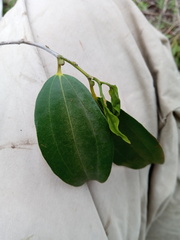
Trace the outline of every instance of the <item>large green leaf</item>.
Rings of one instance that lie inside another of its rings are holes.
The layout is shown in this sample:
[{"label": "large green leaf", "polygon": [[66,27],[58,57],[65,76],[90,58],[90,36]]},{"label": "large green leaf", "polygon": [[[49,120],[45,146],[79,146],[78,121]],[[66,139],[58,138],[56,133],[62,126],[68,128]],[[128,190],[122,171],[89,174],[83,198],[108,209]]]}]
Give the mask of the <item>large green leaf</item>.
[{"label": "large green leaf", "polygon": [[37,97],[35,111],[35,122],[40,149],[45,159],[55,174],[59,176],[62,180],[71,185],[78,186],[89,180],[96,180],[103,183],[109,176],[113,159],[114,148],[112,136],[111,134],[106,120],[87,88],[75,78],[68,75],[56,75],[47,80]]},{"label": "large green leaf", "polygon": [[[118,127],[120,132],[126,136],[127,136],[131,144],[129,144],[121,137],[116,134],[112,134],[114,141],[114,145],[115,149],[114,154],[114,158],[113,162],[118,165],[124,166],[135,169],[139,169],[144,167],[150,164],[162,164],[164,161],[164,155],[163,150],[160,145],[156,138],[146,130],[142,124],[141,124],[131,116],[121,109],[120,114],[118,117],[119,122]],[[97,103],[103,113],[104,111],[101,98],[97,98]],[[107,107],[111,113],[114,106],[108,101],[106,101]]]},{"label": "large green leaf", "polygon": [[117,135],[113,135],[114,139],[115,150],[114,159],[114,163],[118,165],[121,165],[129,167],[129,168],[138,169],[142,168],[150,164],[162,164],[164,161],[164,154],[162,149],[160,145],[154,136],[149,133],[140,123],[124,111],[121,108],[121,113],[119,117],[120,124],[119,125],[120,130],[126,135],[127,135],[129,139],[131,142],[131,144],[128,144],[121,139],[122,138],[115,136]]}]

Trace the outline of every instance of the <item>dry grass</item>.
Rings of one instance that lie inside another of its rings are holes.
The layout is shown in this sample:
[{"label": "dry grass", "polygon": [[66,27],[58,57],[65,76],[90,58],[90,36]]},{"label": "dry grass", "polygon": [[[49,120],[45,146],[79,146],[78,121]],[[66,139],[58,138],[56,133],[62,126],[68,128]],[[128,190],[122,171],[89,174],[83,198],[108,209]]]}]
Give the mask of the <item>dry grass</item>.
[{"label": "dry grass", "polygon": [[164,34],[168,37],[171,44],[172,52],[173,55],[177,65],[180,71],[180,0],[142,0],[144,1],[138,0],[133,0],[144,14],[151,23]]}]

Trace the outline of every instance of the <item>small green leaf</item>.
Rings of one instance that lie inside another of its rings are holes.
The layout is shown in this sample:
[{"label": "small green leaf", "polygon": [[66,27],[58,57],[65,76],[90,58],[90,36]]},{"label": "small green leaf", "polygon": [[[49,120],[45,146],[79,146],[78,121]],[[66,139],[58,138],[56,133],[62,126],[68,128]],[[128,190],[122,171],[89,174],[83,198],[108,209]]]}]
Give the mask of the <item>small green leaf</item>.
[{"label": "small green leaf", "polygon": [[108,102],[105,103],[104,99],[103,98],[99,98],[97,99],[99,106],[100,104],[100,107],[104,114],[108,123],[110,130],[116,135],[122,138],[123,140],[124,141],[130,144],[130,142],[128,138],[119,130],[119,118],[111,112],[112,106],[112,104],[110,109],[109,106],[110,102],[108,105],[106,105]]},{"label": "small green leaf", "polygon": [[35,109],[35,122],[40,149],[45,159],[55,174],[61,178],[65,182],[74,186],[79,186],[89,180],[96,180],[103,183],[109,176],[112,164],[114,151],[113,139],[106,120],[87,88],[75,78],[68,75],[56,75],[47,80],[37,97]]},{"label": "small green leaf", "polygon": [[125,142],[120,138],[113,134],[115,147],[114,162],[115,164],[124,166],[135,169],[139,169],[144,167],[150,164],[162,164],[164,161],[164,154],[162,149],[160,145],[154,136],[153,136],[136,120],[121,109],[121,113],[119,117],[120,123],[119,127],[121,131],[122,131],[127,135],[131,142],[131,144],[128,144]]},{"label": "small green leaf", "polygon": [[104,109],[104,113],[106,117],[107,121],[109,125],[110,130],[116,135],[122,138],[123,140],[124,141],[129,144],[130,144],[130,142],[128,138],[119,130],[119,121],[118,117],[111,112],[106,106]]},{"label": "small green leaf", "polygon": [[118,93],[118,89],[116,85],[111,85],[109,91],[109,93],[111,97],[112,110],[115,115],[119,116],[120,112],[120,101]]}]

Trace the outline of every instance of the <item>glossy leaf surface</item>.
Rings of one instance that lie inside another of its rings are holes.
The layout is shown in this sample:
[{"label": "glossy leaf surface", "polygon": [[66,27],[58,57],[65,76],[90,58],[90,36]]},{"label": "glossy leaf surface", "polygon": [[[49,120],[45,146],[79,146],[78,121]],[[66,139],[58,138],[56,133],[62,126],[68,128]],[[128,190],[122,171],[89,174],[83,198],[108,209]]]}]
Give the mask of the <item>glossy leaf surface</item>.
[{"label": "glossy leaf surface", "polygon": [[112,134],[110,133],[107,121],[86,87],[75,78],[68,75],[56,75],[47,80],[40,92],[36,101],[35,114],[35,122],[40,149],[45,159],[55,174],[59,176],[62,180],[71,185],[78,186],[89,180],[96,180],[103,183],[109,176],[113,159],[114,148]]},{"label": "glossy leaf surface", "polygon": [[153,136],[136,120],[124,111],[121,108],[121,113],[119,117],[120,122],[119,127],[122,132],[127,135],[131,142],[131,144],[128,144],[125,142],[120,138],[115,135],[113,135],[114,139],[115,149],[114,159],[114,163],[118,165],[122,165],[131,168],[135,169],[139,169],[144,167],[150,164],[162,164],[164,161],[164,154],[162,149],[160,145],[154,136]]}]

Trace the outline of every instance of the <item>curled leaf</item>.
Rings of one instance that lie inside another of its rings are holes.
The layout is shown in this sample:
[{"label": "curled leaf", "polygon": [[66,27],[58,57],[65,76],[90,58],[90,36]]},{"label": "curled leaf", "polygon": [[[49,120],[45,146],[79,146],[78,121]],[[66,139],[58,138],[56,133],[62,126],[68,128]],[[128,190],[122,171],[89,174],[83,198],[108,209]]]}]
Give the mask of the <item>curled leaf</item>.
[{"label": "curled leaf", "polygon": [[[107,101],[106,104],[103,98],[99,98],[97,99],[99,106],[100,104],[100,107],[104,114],[107,120],[109,127],[111,131],[112,132],[116,135],[122,138],[123,140],[124,141],[128,143],[129,145],[130,143],[130,141],[127,136],[122,133],[119,129],[119,120],[118,116],[117,116],[111,111],[112,109],[112,105],[109,105]],[[111,106],[110,108],[108,107]]]},{"label": "curled leaf", "polygon": [[122,133],[119,129],[119,121],[118,117],[111,112],[108,108],[109,107],[104,107],[104,113],[106,117],[107,121],[109,125],[110,130],[116,135],[122,138],[123,140],[124,141],[129,144],[130,144],[130,142],[127,136]]},{"label": "curled leaf", "polygon": [[118,89],[116,85],[111,85],[109,91],[109,93],[111,97],[111,101],[113,114],[117,115],[118,117],[120,113],[120,101],[118,93]]},{"label": "curled leaf", "polygon": [[[162,164],[164,161],[164,153],[162,148],[156,138],[140,123],[131,116],[121,109],[121,113],[118,117],[119,123],[116,123],[118,126],[120,132],[122,131],[126,136],[127,134],[129,141],[130,139],[131,144],[127,144],[122,137],[117,134],[112,134],[114,141],[114,158],[113,162],[118,165],[124,166],[135,169],[139,169],[144,167],[150,164]],[[106,103],[109,110],[109,116],[110,116],[112,105],[108,100]],[[102,111],[104,112],[101,99],[99,97],[98,103]]]}]

